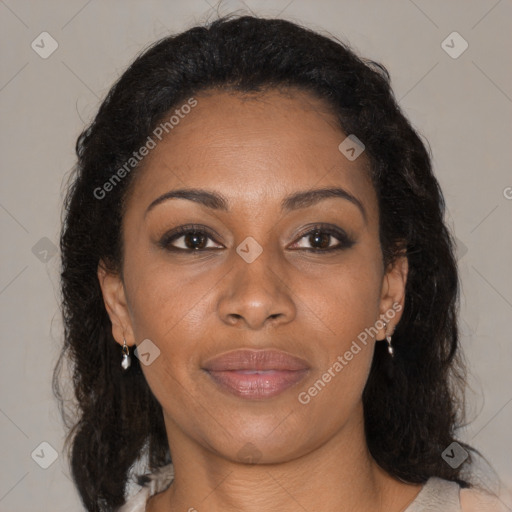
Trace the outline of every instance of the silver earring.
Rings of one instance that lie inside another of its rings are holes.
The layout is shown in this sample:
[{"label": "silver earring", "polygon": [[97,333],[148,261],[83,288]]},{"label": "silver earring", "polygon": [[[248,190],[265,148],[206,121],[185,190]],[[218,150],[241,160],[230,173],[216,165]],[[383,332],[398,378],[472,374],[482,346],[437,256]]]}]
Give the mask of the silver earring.
[{"label": "silver earring", "polygon": [[393,356],[394,358],[394,351],[392,346],[391,341],[392,338],[390,334],[387,334],[387,330],[386,329],[387,327],[387,323],[384,321],[383,321],[386,332],[386,334],[385,338],[388,344],[388,352],[392,358]]},{"label": "silver earring", "polygon": [[386,340],[388,344],[388,351],[391,357],[394,357],[394,351],[391,342],[391,335],[387,335],[386,338]]},{"label": "silver earring", "polygon": [[123,338],[124,343],[122,349],[122,354],[123,352],[121,366],[125,371],[130,367],[131,363],[131,358],[129,352],[129,348],[126,343],[126,340]]}]

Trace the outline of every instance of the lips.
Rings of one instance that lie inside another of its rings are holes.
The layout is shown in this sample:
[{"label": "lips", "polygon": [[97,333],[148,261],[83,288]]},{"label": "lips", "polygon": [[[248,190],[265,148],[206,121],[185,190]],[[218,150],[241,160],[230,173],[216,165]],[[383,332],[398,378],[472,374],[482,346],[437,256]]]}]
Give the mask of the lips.
[{"label": "lips", "polygon": [[242,398],[251,399],[268,398],[279,394],[296,384],[306,376],[310,368],[307,362],[288,353],[277,350],[251,350],[246,349],[229,352],[213,358],[204,363],[203,368],[221,389]]}]

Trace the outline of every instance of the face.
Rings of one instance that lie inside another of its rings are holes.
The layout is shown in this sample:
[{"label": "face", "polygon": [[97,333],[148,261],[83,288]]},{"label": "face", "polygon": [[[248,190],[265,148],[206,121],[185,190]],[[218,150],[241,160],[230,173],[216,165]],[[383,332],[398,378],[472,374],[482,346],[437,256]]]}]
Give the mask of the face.
[{"label": "face", "polygon": [[[148,383],[163,409],[172,452],[173,440],[183,436],[203,449],[233,460],[250,457],[269,463],[289,460],[315,450],[345,430],[362,429],[362,393],[369,373],[375,341],[386,335],[379,318],[389,319],[388,331],[399,321],[408,264],[403,258],[385,270],[379,240],[379,214],[376,195],[368,176],[365,153],[351,161],[337,148],[346,137],[337,126],[327,106],[307,93],[291,90],[286,94],[273,90],[253,96],[218,91],[196,95],[196,105],[147,156],[131,190],[123,222],[124,263],[122,279],[99,268],[98,274],[117,342],[141,346],[147,363],[141,366]],[[214,361],[215,357],[229,354],[227,359]]]}]

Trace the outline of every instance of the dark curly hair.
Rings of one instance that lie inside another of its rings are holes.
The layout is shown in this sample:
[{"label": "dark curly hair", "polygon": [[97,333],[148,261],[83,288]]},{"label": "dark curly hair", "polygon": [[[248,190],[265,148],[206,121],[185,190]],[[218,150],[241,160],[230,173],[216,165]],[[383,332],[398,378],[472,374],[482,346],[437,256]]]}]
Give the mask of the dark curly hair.
[{"label": "dark curly hair", "polygon": [[[91,124],[79,136],[76,146],[78,161],[70,178],[63,208],[63,224],[60,241],[62,259],[61,278],[64,343],[52,380],[69,433],[66,440],[70,453],[72,475],[87,511],[115,510],[125,502],[126,487],[133,464],[145,455],[150,471],[171,462],[162,409],[146,383],[137,358],[125,374],[120,367],[121,351],[112,334],[112,326],[104,304],[96,272],[101,258],[110,270],[123,275],[122,217],[129,187],[142,165],[138,165],[101,200],[95,194],[132,155],[173,108],[199,92],[218,88],[243,93],[278,88],[299,88],[327,102],[345,134],[354,134],[365,143],[371,179],[378,197],[382,259],[386,266],[405,251],[409,266],[403,315],[393,335],[395,354],[392,379],[387,373],[385,344],[377,343],[363,398],[366,439],[372,456],[388,473],[407,482],[424,483],[431,475],[458,482],[464,488],[472,485],[462,472],[472,459],[453,469],[440,455],[455,439],[455,433],[464,420],[465,365],[460,352],[457,321],[459,285],[453,238],[444,222],[445,201],[431,166],[430,150],[402,113],[391,89],[389,73],[383,65],[357,56],[349,45],[286,20],[239,16],[219,19],[156,42],[137,58],[112,87]],[[69,410],[64,395],[63,362],[70,362],[75,409]]]}]

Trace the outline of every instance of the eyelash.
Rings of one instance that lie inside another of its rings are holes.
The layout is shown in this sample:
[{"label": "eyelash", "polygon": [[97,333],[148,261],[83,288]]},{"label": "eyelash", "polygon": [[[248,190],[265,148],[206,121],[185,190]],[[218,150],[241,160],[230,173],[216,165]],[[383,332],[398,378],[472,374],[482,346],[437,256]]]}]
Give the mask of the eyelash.
[{"label": "eyelash", "polygon": [[[179,253],[195,253],[214,250],[218,250],[221,248],[186,249],[174,247],[171,243],[188,234],[196,234],[207,235],[207,237],[217,243],[215,239],[216,235],[210,230],[204,226],[198,225],[186,225],[179,227],[164,235],[158,244],[162,248],[169,251]],[[346,234],[343,230],[328,225],[318,224],[309,228],[306,232],[302,233],[294,244],[306,237],[316,233],[329,235],[339,240],[339,244],[325,249],[313,248],[303,248],[299,250],[315,253],[328,253],[352,247],[355,241]]]}]

